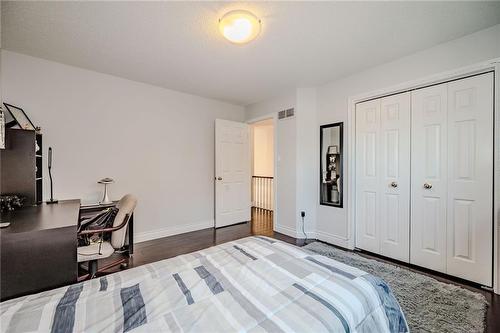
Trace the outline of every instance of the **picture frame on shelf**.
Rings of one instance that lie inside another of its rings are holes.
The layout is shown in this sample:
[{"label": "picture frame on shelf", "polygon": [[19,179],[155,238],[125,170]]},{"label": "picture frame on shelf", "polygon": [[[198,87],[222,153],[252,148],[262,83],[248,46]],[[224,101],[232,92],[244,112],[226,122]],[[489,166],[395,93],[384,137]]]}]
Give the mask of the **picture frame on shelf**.
[{"label": "picture frame on shelf", "polygon": [[338,154],[339,152],[338,150],[338,146],[336,145],[331,145],[333,146],[329,146],[328,149],[328,154]]},{"label": "picture frame on shelf", "polygon": [[7,103],[3,103],[6,110],[6,114],[5,127],[9,128],[13,127],[17,125],[22,129],[27,130],[34,130],[36,129],[34,125],[26,114],[22,108]]}]

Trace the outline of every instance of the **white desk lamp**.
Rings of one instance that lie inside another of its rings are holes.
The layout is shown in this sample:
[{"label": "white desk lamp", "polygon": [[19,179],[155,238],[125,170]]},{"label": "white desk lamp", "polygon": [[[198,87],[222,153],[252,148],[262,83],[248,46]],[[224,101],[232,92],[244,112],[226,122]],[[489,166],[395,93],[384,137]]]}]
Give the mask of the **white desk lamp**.
[{"label": "white desk lamp", "polygon": [[104,178],[98,181],[98,183],[104,185],[104,190],[103,199],[98,203],[102,205],[105,204],[110,204],[113,202],[109,199],[107,189],[107,185],[110,184],[114,183],[114,180],[110,178]]}]

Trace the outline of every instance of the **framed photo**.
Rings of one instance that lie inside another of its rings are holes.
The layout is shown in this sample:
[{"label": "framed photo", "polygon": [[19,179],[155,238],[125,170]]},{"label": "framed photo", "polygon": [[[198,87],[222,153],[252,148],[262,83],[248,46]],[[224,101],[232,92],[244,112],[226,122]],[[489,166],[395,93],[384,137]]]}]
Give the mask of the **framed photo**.
[{"label": "framed photo", "polygon": [[334,146],[329,146],[328,149],[328,154],[337,154],[339,153],[338,148],[338,146],[336,145],[332,145]]},{"label": "framed photo", "polygon": [[[21,129],[28,130],[35,130],[35,126],[33,124],[27,116],[23,109],[6,103],[4,103],[5,108],[8,113],[6,111],[6,115],[5,126],[8,128],[15,126],[16,124],[20,126]],[[8,117],[10,114],[10,118]]]}]

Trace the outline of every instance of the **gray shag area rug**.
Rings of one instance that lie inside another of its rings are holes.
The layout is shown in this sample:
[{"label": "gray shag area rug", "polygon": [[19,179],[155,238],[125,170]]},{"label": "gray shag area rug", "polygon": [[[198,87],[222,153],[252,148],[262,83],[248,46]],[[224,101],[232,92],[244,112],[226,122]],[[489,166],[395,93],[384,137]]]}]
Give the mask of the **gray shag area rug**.
[{"label": "gray shag area rug", "polygon": [[323,255],[362,270],[385,280],[392,290],[400,304],[405,315],[411,332],[451,332],[455,333],[462,332],[466,333],[485,332],[485,319],[488,303],[482,294],[468,290],[458,286],[441,282],[431,277],[411,271],[411,270],[361,256],[351,251],[345,251],[320,242],[314,242],[302,247],[312,252]]}]

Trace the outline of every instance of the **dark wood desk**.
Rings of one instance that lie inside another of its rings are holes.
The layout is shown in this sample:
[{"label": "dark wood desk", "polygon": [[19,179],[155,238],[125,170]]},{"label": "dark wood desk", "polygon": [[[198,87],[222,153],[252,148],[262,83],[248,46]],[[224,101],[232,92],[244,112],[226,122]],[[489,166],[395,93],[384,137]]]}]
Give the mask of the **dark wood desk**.
[{"label": "dark wood desk", "polygon": [[26,207],[16,211],[2,215],[2,220],[11,223],[9,227],[0,229],[0,236],[1,240],[0,249],[1,280],[0,285],[0,301],[46,290],[55,288],[76,282],[78,273],[77,262],[77,230],[80,208],[80,200],[66,200],[52,205],[44,204]]}]

